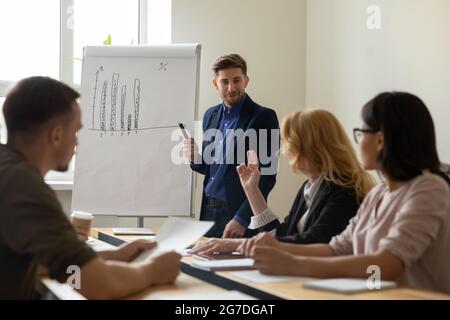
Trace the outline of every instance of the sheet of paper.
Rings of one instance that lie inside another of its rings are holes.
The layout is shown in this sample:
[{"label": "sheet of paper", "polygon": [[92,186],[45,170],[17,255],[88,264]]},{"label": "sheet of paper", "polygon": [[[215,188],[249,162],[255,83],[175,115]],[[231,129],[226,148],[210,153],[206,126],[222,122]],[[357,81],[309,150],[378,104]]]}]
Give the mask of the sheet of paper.
[{"label": "sheet of paper", "polygon": [[190,249],[186,248],[184,249],[183,249],[177,252],[179,252],[183,257],[187,257],[192,255],[189,253]]},{"label": "sheet of paper", "polygon": [[296,281],[302,283],[315,280],[317,278],[298,277],[294,276],[281,276],[265,275],[261,273],[257,270],[247,270],[245,271],[238,271],[233,273],[233,275],[245,280],[250,281],[257,283],[276,283]]},{"label": "sheet of paper", "polygon": [[85,300],[87,299],[71,287],[66,283],[60,283],[57,281],[46,278],[41,280],[46,287],[60,300]]},{"label": "sheet of paper", "polygon": [[247,258],[241,259],[234,259],[212,260],[195,260],[192,262],[192,266],[201,269],[209,271],[231,270],[252,269],[254,263],[253,259]]},{"label": "sheet of paper", "polygon": [[[309,282],[304,283],[303,286],[305,288],[322,290],[341,293],[352,293],[368,291],[374,290],[369,287],[368,279],[364,279],[337,278],[335,278],[337,279],[325,279]],[[396,282],[386,281],[380,281],[380,289],[396,288]]]},{"label": "sheet of paper", "polygon": [[141,262],[158,253],[174,250],[182,254],[184,249],[199,239],[213,226],[214,222],[206,221],[199,221],[188,219],[169,217],[162,226],[159,233],[156,235],[155,240],[158,244],[155,248],[145,251],[132,262]]}]

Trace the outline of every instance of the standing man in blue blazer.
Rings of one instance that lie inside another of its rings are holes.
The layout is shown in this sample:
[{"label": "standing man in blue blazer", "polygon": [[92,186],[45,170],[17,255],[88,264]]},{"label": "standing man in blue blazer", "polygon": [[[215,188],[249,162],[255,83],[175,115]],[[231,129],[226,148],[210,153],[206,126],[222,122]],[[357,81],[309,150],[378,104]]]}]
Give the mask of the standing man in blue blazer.
[{"label": "standing man in blue blazer", "polygon": [[275,185],[278,166],[279,148],[279,125],[277,116],[274,110],[261,106],[254,102],[245,91],[249,81],[247,74],[247,65],[244,59],[238,54],[232,54],[219,57],[212,67],[214,74],[213,84],[223,101],[219,104],[208,109],[203,118],[203,140],[202,149],[200,154],[196,143],[193,139],[184,140],[183,153],[190,160],[192,170],[205,175],[200,216],[200,220],[214,221],[215,225],[205,236],[212,237],[237,238],[252,236],[255,231],[247,229],[252,213],[250,206],[240,183],[236,168],[240,163],[247,162],[247,151],[252,150],[257,151],[261,173],[259,185],[265,199]]}]

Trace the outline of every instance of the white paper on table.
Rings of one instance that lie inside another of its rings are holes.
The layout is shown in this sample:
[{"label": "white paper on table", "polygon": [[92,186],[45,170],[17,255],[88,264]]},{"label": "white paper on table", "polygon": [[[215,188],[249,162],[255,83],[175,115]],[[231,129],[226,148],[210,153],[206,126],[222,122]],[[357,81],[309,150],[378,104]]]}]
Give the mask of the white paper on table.
[{"label": "white paper on table", "polygon": [[157,234],[154,240],[157,242],[157,246],[153,249],[144,251],[141,255],[136,258],[133,262],[141,262],[158,253],[174,250],[183,254],[183,250],[203,236],[214,224],[214,222],[208,221],[198,221],[187,219],[169,217],[162,226],[160,230]]},{"label": "white paper on table", "polygon": [[[304,283],[302,287],[309,289],[314,289],[334,292],[341,293],[355,293],[373,290],[369,288],[367,279],[343,278],[336,278],[334,279],[323,279],[315,281]],[[389,289],[394,288],[397,286],[396,282],[390,281],[380,281],[380,289]]]},{"label": "white paper on table", "polygon": [[233,275],[243,279],[257,283],[278,283],[285,282],[298,281],[304,283],[304,282],[316,280],[316,278],[299,277],[293,276],[265,275],[261,273],[257,270],[250,270],[246,271],[241,271],[233,272]]},{"label": "white paper on table", "polygon": [[58,281],[49,279],[45,278],[41,280],[42,282],[49,290],[51,292],[60,300],[86,300],[86,298],[79,293],[66,283],[59,283]]},{"label": "white paper on table", "polygon": [[179,251],[178,252],[184,257],[192,256],[192,254],[190,252],[191,249],[190,248],[187,248],[183,249]]},{"label": "white paper on table", "polygon": [[254,260],[249,258],[243,258],[241,259],[234,259],[212,260],[205,260],[207,261],[200,260],[196,260],[191,263],[192,267],[198,268],[203,270],[212,271],[240,270],[245,269],[254,269]]}]

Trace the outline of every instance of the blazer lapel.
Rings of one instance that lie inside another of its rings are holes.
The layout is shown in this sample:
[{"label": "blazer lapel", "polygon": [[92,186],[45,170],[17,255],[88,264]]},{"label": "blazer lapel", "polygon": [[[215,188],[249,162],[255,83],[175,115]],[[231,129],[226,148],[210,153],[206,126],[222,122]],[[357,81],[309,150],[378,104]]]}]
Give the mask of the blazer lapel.
[{"label": "blazer lapel", "polygon": [[[212,129],[218,129],[219,124],[220,120],[221,110],[221,106],[220,104],[212,114],[211,113],[209,124],[207,128],[206,127],[207,130]],[[215,137],[210,137],[210,139],[206,140],[204,138],[203,143],[203,150],[212,143],[214,143]]]},{"label": "blazer lapel", "polygon": [[212,115],[211,117],[211,121],[210,125],[208,129],[218,129],[219,127],[219,125],[222,107],[220,104],[219,106]]},{"label": "blazer lapel", "polygon": [[329,193],[330,191],[330,186],[328,181],[324,180],[323,179],[322,183],[317,192],[310,208],[308,217],[307,217],[304,225],[304,229],[307,229],[311,220],[316,213],[318,207],[322,206],[322,203]]},{"label": "blazer lapel", "polygon": [[247,128],[247,124],[250,119],[250,116],[254,106],[254,102],[251,99],[249,95],[246,95],[246,100],[242,108],[240,115],[239,120],[236,126],[236,129],[242,129],[245,131]]},{"label": "blazer lapel", "polygon": [[298,205],[298,209],[295,213],[290,222],[288,226],[287,234],[293,234],[298,233],[297,226],[299,221],[306,211],[306,204],[304,196],[303,196],[305,184],[304,184],[300,190],[301,196]]}]

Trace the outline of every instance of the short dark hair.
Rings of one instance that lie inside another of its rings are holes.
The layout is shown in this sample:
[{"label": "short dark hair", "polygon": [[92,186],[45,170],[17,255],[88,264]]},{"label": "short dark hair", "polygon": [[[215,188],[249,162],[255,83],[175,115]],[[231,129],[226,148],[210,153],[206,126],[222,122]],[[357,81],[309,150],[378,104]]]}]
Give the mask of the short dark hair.
[{"label": "short dark hair", "polygon": [[247,75],[247,64],[245,60],[238,54],[230,54],[219,57],[212,66],[212,69],[214,72],[216,76],[220,70],[223,70],[233,68],[240,68],[245,76]]},{"label": "short dark hair", "polygon": [[364,106],[362,112],[362,118],[365,123],[371,130],[384,132],[384,147],[379,159],[381,163],[383,171],[387,174],[390,179],[401,181],[408,181],[420,175],[423,170],[427,170],[442,177],[450,184],[450,180],[440,169],[441,165],[438,154],[436,144],[435,129],[432,117],[428,109],[422,100],[416,96],[405,92],[386,92],[378,95]]},{"label": "short dark hair", "polygon": [[14,142],[16,138],[20,135],[24,137],[33,134],[51,119],[68,114],[73,110],[73,104],[79,98],[80,94],[64,83],[47,77],[30,77],[19,81],[10,91],[7,95],[3,107],[3,112],[8,134],[8,141]]}]

